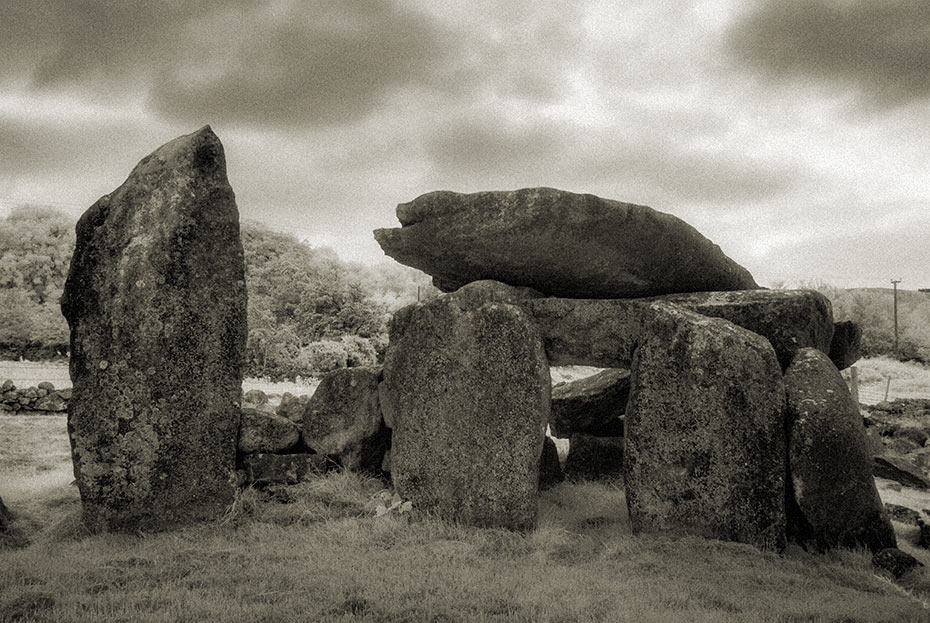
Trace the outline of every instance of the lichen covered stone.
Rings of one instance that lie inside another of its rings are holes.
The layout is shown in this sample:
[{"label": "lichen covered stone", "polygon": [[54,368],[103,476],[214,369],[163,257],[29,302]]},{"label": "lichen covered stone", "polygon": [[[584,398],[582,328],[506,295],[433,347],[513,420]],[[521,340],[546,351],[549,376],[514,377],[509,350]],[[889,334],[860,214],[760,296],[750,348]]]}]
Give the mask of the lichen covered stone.
[{"label": "lichen covered stone", "polygon": [[634,532],[658,532],[689,534],[752,544],[760,548],[780,550],[785,547],[785,468],[784,393],[781,370],[768,340],[721,319],[709,318],[662,302],[651,305],[652,319],[645,325],[649,332],[636,351],[632,368],[630,399],[625,422],[624,469],[630,519]]},{"label": "lichen covered stone", "polygon": [[85,522],[92,530],[154,530],[220,516],[233,499],[235,488],[235,462],[246,329],[246,298],[243,251],[239,235],[238,209],[227,176],[222,144],[208,126],[166,144],[139,162],[123,185],[97,201],[78,221],[76,245],[61,304],[70,327],[72,392],[68,423],[76,479],[81,495]]},{"label": "lichen covered stone", "polygon": [[540,459],[549,412],[550,380],[548,364],[538,332],[526,313],[509,304],[469,302],[447,295],[425,304],[408,307],[396,314],[390,326],[390,343],[385,357],[381,396],[393,430],[390,470],[397,492],[416,507],[469,525],[524,530],[536,526]]}]

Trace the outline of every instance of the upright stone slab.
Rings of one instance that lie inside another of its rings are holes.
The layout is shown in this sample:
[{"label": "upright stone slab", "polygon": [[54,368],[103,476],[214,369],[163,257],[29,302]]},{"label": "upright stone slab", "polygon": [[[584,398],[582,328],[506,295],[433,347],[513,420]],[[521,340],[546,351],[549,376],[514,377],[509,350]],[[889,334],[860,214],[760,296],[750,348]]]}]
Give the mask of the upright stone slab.
[{"label": "upright stone slab", "polygon": [[550,380],[548,365],[537,329],[524,311],[505,303],[475,304],[448,294],[431,302],[408,307],[396,314],[390,328],[390,344],[386,354],[380,395],[387,422],[392,426],[391,474],[399,495],[412,501],[415,508],[432,511],[446,518],[477,526],[513,529],[531,529],[537,521],[537,493],[540,459],[549,412]]},{"label": "upright stone slab", "polygon": [[828,356],[818,350],[807,348],[800,350],[786,372],[789,467],[790,478],[788,527],[791,538],[821,548],[867,546],[874,552],[897,545],[895,536],[872,477],[872,464],[861,415],[841,375]]},{"label": "upright stone slab", "polygon": [[227,180],[223,147],[209,126],[167,143],[139,163],[122,186],[97,201],[78,221],[76,246],[62,300],[62,310],[71,328],[70,372],[73,383],[68,425],[75,473],[83,504],[85,522],[90,528],[129,531],[162,529],[191,521],[217,518],[232,501],[243,360],[247,329],[244,263],[235,196]]},{"label": "upright stone slab", "polygon": [[663,532],[691,534],[752,544],[765,549],[782,549],[785,544],[785,468],[784,393],[781,370],[772,347],[766,339],[721,319],[704,317],[662,302],[651,306],[653,318],[646,326],[649,332],[636,350],[632,370],[630,398],[626,416],[624,459],[627,498],[633,532]]}]

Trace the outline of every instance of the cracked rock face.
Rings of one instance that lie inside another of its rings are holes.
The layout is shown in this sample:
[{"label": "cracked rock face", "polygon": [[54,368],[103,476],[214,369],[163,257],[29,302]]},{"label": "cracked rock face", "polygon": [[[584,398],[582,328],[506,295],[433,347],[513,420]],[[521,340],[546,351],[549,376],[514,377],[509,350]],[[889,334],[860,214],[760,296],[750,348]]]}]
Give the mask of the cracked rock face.
[{"label": "cracked rock face", "polygon": [[237,206],[227,178],[223,146],[208,126],[167,143],[139,163],[124,184],[89,207],[77,225],[77,242],[61,305],[72,332],[70,371],[73,383],[68,425],[76,478],[82,498],[85,522],[92,530],[155,530],[219,516],[233,499],[235,459],[241,388],[241,363],[246,341],[246,295]]},{"label": "cracked rock face", "polygon": [[401,262],[430,274],[439,288],[449,293],[472,281],[490,279],[535,289],[547,295],[574,298],[636,298],[679,292],[752,289],[759,288],[748,271],[725,255],[720,248],[682,220],[652,208],[548,188],[530,188],[518,190],[464,194],[445,191],[430,192],[396,208],[401,228],[379,229],[373,233],[386,254]]}]

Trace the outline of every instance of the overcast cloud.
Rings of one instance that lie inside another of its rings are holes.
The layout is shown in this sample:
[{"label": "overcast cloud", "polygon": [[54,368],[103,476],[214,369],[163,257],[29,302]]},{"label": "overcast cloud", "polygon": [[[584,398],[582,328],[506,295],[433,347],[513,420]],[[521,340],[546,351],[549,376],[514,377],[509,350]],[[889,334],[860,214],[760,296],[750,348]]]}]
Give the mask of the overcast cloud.
[{"label": "overcast cloud", "polygon": [[130,2],[116,0],[0,2],[0,210],[25,202],[58,204],[76,215],[122,182],[137,161],[166,141],[210,123],[225,144],[230,176],[243,218],[260,220],[317,244],[331,244],[343,258],[372,262],[384,258],[370,234],[375,227],[395,226],[394,206],[434,189],[471,191],[545,185],[653,206],[687,220],[765,283],[821,280],[846,286],[885,285],[893,277],[909,288],[930,287],[930,174],[930,6],[922,0],[806,0],[587,1],[572,3],[491,0],[457,3],[405,0]]}]

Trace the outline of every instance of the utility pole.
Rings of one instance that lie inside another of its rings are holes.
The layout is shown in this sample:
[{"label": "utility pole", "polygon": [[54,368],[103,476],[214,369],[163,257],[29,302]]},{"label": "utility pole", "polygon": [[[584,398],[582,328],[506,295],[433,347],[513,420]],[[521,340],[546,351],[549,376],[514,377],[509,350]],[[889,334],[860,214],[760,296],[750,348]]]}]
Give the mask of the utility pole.
[{"label": "utility pole", "polygon": [[898,324],[898,309],[897,288],[897,284],[901,281],[900,279],[894,280],[894,279],[890,281],[893,285],[893,308],[894,330],[894,350],[895,354],[898,354],[899,341]]}]

